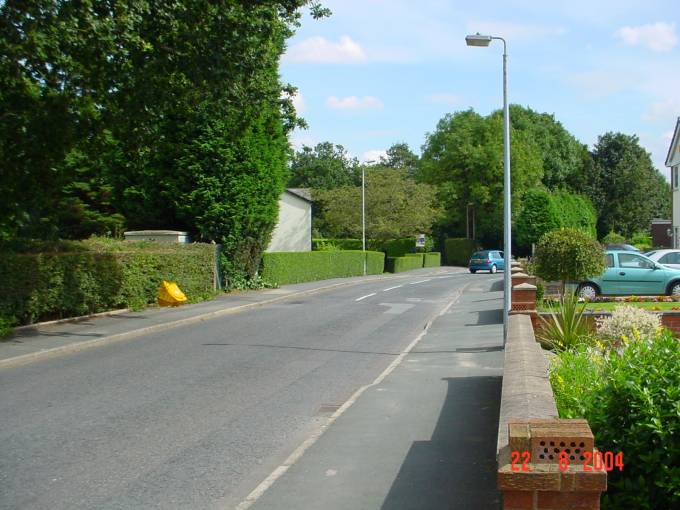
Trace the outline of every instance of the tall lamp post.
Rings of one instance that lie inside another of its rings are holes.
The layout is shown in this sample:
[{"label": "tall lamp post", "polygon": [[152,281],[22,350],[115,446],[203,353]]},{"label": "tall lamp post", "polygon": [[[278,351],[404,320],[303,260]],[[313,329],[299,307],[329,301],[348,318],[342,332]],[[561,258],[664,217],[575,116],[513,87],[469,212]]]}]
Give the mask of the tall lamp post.
[{"label": "tall lamp post", "polygon": [[507,338],[508,322],[508,314],[511,307],[511,186],[509,108],[507,94],[507,45],[505,39],[498,37],[478,34],[466,36],[467,46],[488,47],[492,40],[500,40],[503,44],[503,99],[504,121],[504,240],[504,308],[503,312],[504,334],[504,345]]},{"label": "tall lamp post", "polygon": [[363,275],[366,276],[367,274],[367,267],[366,240],[366,235],[365,212],[365,165],[362,165],[362,240],[363,262]]}]

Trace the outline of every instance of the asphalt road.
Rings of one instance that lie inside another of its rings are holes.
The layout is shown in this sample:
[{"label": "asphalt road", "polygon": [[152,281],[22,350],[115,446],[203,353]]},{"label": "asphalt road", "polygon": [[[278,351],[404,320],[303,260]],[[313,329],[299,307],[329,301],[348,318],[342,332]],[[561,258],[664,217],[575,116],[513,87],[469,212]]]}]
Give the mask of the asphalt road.
[{"label": "asphalt road", "polygon": [[358,388],[373,381],[423,329],[425,325],[463,285],[489,275],[443,274],[369,282],[287,301],[185,327],[27,365],[0,370],[0,509],[60,509],[233,508]]}]

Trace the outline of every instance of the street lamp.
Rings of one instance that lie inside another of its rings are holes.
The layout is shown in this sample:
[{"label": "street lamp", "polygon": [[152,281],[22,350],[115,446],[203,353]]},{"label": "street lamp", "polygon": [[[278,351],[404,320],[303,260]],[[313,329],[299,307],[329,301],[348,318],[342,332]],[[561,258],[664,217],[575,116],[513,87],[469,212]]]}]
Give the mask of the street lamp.
[{"label": "street lamp", "polygon": [[504,345],[507,338],[508,322],[508,314],[511,307],[511,290],[510,286],[511,270],[511,183],[510,148],[509,109],[507,95],[507,45],[505,39],[498,37],[478,34],[466,36],[467,46],[488,47],[492,40],[499,40],[503,42],[503,99],[504,121],[504,263],[505,267],[504,274],[504,309],[503,313],[504,329]]},{"label": "street lamp", "polygon": [[374,164],[374,160],[368,160],[361,166],[362,170],[362,239],[363,261],[363,273],[365,277],[367,274],[367,265],[366,242],[366,234],[365,211],[365,166]]}]

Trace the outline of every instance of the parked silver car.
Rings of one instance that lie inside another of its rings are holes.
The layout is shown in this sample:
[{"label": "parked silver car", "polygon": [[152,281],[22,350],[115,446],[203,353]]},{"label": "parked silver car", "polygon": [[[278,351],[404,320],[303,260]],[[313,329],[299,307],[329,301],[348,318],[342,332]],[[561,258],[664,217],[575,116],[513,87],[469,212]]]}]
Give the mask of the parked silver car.
[{"label": "parked silver car", "polygon": [[680,250],[676,249],[664,249],[652,251],[646,254],[647,257],[656,262],[675,269],[680,269]]}]

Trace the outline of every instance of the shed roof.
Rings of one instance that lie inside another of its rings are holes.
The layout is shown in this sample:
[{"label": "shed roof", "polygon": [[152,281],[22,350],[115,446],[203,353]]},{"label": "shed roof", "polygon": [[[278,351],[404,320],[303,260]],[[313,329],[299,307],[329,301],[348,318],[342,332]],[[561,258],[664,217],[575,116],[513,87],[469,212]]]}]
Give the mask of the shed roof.
[{"label": "shed roof", "polygon": [[309,189],[301,188],[286,188],[285,191],[311,203],[313,202],[311,192]]}]

